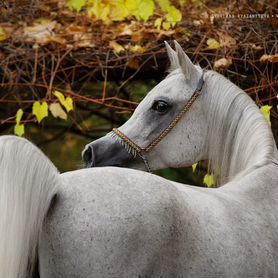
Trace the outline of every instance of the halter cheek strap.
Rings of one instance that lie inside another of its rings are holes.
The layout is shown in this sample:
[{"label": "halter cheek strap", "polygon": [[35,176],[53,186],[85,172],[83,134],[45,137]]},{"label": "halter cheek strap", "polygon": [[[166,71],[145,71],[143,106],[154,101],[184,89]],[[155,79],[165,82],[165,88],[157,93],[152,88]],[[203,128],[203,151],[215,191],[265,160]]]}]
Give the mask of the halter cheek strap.
[{"label": "halter cheek strap", "polygon": [[188,101],[183,108],[178,114],[171,122],[147,147],[143,148],[139,146],[123,133],[119,130],[117,128],[113,128],[110,134],[130,153],[135,157],[138,156],[142,159],[148,172],[152,172],[147,159],[146,154],[156,146],[176,125],[180,120],[187,112],[201,93],[204,81],[203,78],[203,73],[199,81],[196,89],[189,100]]}]

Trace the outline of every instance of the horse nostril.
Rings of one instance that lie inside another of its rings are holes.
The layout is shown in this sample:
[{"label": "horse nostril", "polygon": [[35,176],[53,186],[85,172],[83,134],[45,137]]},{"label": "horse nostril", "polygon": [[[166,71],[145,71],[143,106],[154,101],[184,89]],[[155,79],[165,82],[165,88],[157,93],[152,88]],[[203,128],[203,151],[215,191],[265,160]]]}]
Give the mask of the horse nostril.
[{"label": "horse nostril", "polygon": [[93,148],[89,146],[83,151],[82,157],[84,162],[85,162],[87,168],[88,167],[92,167],[93,165]]}]

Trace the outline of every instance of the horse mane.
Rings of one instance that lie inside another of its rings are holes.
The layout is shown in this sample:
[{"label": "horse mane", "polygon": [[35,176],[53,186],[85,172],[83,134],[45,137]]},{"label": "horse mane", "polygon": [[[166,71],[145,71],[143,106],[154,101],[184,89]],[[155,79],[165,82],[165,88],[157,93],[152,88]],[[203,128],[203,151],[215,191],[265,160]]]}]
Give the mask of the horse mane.
[{"label": "horse mane", "polygon": [[204,77],[204,84],[203,93],[205,106],[204,108],[208,121],[207,149],[209,165],[209,171],[214,173],[217,184],[221,185],[235,178],[240,177],[259,167],[267,164],[274,158],[275,146],[274,139],[270,128],[264,117],[252,99],[242,90],[223,76],[213,71],[206,71]]}]

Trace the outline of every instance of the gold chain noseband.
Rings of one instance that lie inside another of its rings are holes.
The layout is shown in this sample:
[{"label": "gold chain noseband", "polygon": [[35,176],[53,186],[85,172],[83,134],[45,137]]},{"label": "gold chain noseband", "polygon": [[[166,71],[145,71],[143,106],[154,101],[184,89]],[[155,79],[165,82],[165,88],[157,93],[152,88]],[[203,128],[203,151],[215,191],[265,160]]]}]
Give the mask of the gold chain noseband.
[{"label": "gold chain noseband", "polygon": [[178,114],[165,129],[161,132],[157,138],[149,144],[146,148],[142,148],[132,141],[132,140],[119,130],[117,128],[113,128],[111,134],[113,137],[116,136],[116,139],[120,139],[119,141],[128,152],[133,154],[134,157],[138,156],[141,157],[148,171],[151,172],[151,168],[150,167],[147,159],[145,155],[157,145],[158,145],[161,140],[175,127],[180,120],[188,111],[191,107],[192,105],[201,93],[201,90],[203,86],[204,81],[203,80],[203,73],[202,76],[199,81],[196,89],[191,97],[185,105],[184,107]]}]

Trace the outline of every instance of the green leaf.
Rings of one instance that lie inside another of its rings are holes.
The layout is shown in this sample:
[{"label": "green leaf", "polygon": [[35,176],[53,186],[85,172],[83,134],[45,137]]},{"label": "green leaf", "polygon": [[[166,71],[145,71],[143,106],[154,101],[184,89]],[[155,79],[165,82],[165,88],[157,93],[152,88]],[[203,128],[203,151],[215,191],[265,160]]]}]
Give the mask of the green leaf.
[{"label": "green leaf", "polygon": [[214,186],[215,185],[215,181],[213,175],[207,174],[206,174],[203,180],[203,182],[208,188],[209,186],[209,188]]},{"label": "green leaf", "polygon": [[171,28],[171,24],[168,22],[163,22],[162,24],[162,28],[167,31],[168,30]]},{"label": "green leaf", "polygon": [[25,129],[24,124],[16,124],[14,127],[14,134],[21,137],[24,135],[25,131]]},{"label": "green leaf", "polygon": [[196,170],[196,166],[197,168],[198,163],[196,163],[192,165],[193,174]]},{"label": "green leaf", "polygon": [[16,114],[16,125],[14,127],[14,134],[15,134],[20,137],[24,135],[25,131],[24,126],[24,124],[20,124],[20,122],[22,118],[23,114],[23,110],[22,109],[18,109],[17,113]]},{"label": "green leaf", "polygon": [[167,20],[171,25],[173,27],[175,26],[177,22],[180,22],[182,18],[182,14],[181,13],[178,9],[173,6],[170,6],[168,9],[168,15],[166,17]]},{"label": "green leaf", "polygon": [[36,116],[38,122],[40,123],[42,120],[43,119],[48,116],[48,104],[45,102],[44,101],[41,105],[39,101],[36,101],[33,105],[32,110],[32,114]]},{"label": "green leaf", "polygon": [[67,4],[70,9],[73,10],[77,11],[78,12],[85,6],[86,2],[86,0],[69,0]]},{"label": "green leaf", "polygon": [[164,12],[168,11],[168,9],[171,5],[169,0],[156,0],[156,1],[159,5],[163,12],[164,10]]},{"label": "green leaf", "polygon": [[54,95],[57,97],[60,102],[65,108],[67,112],[71,112],[69,111],[73,110],[73,101],[71,97],[66,97],[65,99],[65,97],[61,92],[57,91],[56,92],[55,90]]},{"label": "green leaf", "polygon": [[51,105],[50,103],[49,109],[54,117],[56,118],[58,117],[64,120],[67,120],[67,115],[61,106],[60,103],[52,103]]},{"label": "green leaf", "polygon": [[125,3],[126,8],[132,13],[136,10],[137,10],[140,4],[140,0],[126,0]]},{"label": "green leaf", "polygon": [[129,10],[131,14],[135,16],[137,20],[144,20],[145,22],[148,21],[149,17],[153,15],[154,11],[154,4],[153,0],[140,0],[142,1],[136,0],[126,0],[126,8]]},{"label": "green leaf", "polygon": [[19,124],[22,118],[23,114],[23,110],[21,108],[17,110],[16,117],[16,123]]},{"label": "green leaf", "polygon": [[271,126],[270,115],[270,111],[272,107],[273,106],[265,105],[263,107],[262,105],[260,109],[262,113],[266,119],[270,126]]},{"label": "green leaf", "polygon": [[157,29],[158,30],[162,29],[161,28],[162,22],[162,18],[157,18],[154,23],[154,25]]}]

